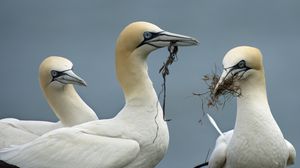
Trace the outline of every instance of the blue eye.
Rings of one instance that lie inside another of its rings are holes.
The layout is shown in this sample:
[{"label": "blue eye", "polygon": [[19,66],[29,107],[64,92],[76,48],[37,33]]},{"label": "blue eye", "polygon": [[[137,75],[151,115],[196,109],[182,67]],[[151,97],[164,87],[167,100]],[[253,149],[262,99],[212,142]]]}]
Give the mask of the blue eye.
[{"label": "blue eye", "polygon": [[246,66],[246,62],[243,60],[239,62],[238,65],[239,68],[244,68]]},{"label": "blue eye", "polygon": [[152,37],[152,33],[148,32],[144,32],[144,34],[143,34],[145,39],[148,39]]},{"label": "blue eye", "polygon": [[58,75],[58,72],[54,70],[52,70],[51,73],[52,76],[55,77]]}]

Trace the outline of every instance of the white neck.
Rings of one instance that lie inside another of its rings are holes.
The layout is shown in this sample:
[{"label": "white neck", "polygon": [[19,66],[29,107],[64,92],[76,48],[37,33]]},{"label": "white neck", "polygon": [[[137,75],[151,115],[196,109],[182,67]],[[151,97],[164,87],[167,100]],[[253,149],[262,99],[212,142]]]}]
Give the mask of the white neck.
[{"label": "white neck", "polygon": [[126,102],[126,105],[143,106],[147,105],[151,105],[157,103],[158,99],[156,93],[154,89],[151,81],[148,75],[148,69],[146,60],[148,53],[139,52],[139,50],[135,50],[134,52],[130,53],[123,52],[116,50],[116,69],[117,77],[121,86],[123,90]]},{"label": "white neck", "polygon": [[44,89],[44,94],[48,102],[48,103],[56,115],[65,127],[66,126],[72,126],[86,122],[96,120],[98,120],[98,118],[94,111],[83,101],[77,93],[73,85],[69,84],[66,85],[60,89],[54,89],[50,87]]},{"label": "white neck", "polygon": [[[250,132],[254,132],[256,133],[268,131],[276,131],[281,133],[279,128],[271,113],[267,98],[266,86],[265,82],[264,71],[263,70],[256,72],[245,81],[240,82],[241,91],[242,95],[237,98],[237,114],[235,128],[235,132],[244,132],[242,133]],[[241,130],[248,130],[246,131],[239,131]]]}]

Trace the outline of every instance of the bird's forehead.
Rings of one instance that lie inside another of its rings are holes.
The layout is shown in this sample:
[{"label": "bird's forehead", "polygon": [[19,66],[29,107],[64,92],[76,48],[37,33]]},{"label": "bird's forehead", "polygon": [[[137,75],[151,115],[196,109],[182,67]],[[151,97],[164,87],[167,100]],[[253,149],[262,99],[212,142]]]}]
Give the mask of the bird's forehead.
[{"label": "bird's forehead", "polygon": [[49,68],[51,69],[49,70],[63,71],[67,70],[72,68],[72,64],[68,63],[64,63],[66,64],[55,64]]},{"label": "bird's forehead", "polygon": [[246,46],[242,46],[234,48],[229,51],[228,51],[223,60],[223,63],[224,67],[229,67],[234,65],[238,63],[239,61],[244,60],[247,62],[245,63],[257,64],[259,63],[261,59],[261,55],[259,50],[257,48]]},{"label": "bird's forehead", "polygon": [[243,60],[243,56],[238,53],[227,53],[224,58],[223,61],[223,65],[225,68],[233,66],[239,62],[239,61]]},{"label": "bird's forehead", "polygon": [[65,58],[56,56],[52,56],[47,58],[46,59],[42,64],[42,69],[48,70],[52,70],[63,71],[69,69],[71,69],[73,65],[72,62]]},{"label": "bird's forehead", "polygon": [[154,32],[158,32],[162,30],[157,26],[151,23],[145,22],[134,22],[129,25],[124,29],[124,33],[129,34],[142,34],[146,31]]}]

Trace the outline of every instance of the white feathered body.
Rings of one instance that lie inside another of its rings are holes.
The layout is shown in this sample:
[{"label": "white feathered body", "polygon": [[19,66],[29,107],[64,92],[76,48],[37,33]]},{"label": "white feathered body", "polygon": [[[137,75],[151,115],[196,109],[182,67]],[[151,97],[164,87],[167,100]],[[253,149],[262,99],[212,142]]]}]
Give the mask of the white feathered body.
[{"label": "white feathered body", "polygon": [[[169,140],[168,128],[166,123],[162,118],[162,111],[160,105],[155,105],[144,107],[130,107],[126,106],[115,118],[107,120],[92,121],[81,125],[69,128],[63,128],[52,131],[42,136],[30,143],[12,148],[7,149],[7,151],[1,151],[0,155],[0,159],[23,168],[72,168],[76,167],[93,168],[151,168],[155,167],[163,157],[167,151]],[[136,114],[133,119],[131,111]],[[138,110],[141,115],[139,115]]]}]

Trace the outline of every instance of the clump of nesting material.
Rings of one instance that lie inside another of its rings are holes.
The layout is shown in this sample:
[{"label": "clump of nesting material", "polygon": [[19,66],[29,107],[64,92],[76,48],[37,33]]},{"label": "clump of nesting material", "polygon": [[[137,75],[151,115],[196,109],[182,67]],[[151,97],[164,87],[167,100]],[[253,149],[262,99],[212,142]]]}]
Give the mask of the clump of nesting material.
[{"label": "clump of nesting material", "polygon": [[173,62],[177,60],[177,56],[178,48],[179,47],[175,46],[175,43],[170,43],[169,48],[168,46],[169,56],[168,55],[167,60],[164,62],[162,67],[160,68],[159,73],[161,73],[163,78],[162,90],[159,95],[159,97],[162,92],[163,94],[163,114],[165,121],[165,112],[166,96],[166,76],[170,74],[169,67]]},{"label": "clump of nesting material", "polygon": [[[241,95],[240,88],[237,82],[240,78],[240,76],[238,75],[231,75],[227,77],[226,78],[223,82],[219,84],[218,83],[220,78],[220,76],[215,73],[211,73],[213,74],[208,74],[203,76],[202,80],[205,82],[208,87],[208,91],[203,93],[193,93],[193,94],[201,97],[202,99],[202,109],[204,109],[204,105],[206,104],[208,108],[214,108],[218,110],[220,106],[221,107],[223,108],[227,101],[231,100],[233,97],[237,97]],[[216,89],[217,83],[218,87]]]}]

